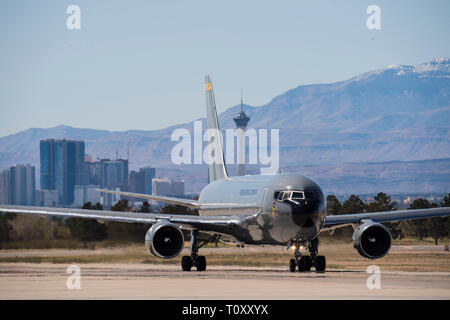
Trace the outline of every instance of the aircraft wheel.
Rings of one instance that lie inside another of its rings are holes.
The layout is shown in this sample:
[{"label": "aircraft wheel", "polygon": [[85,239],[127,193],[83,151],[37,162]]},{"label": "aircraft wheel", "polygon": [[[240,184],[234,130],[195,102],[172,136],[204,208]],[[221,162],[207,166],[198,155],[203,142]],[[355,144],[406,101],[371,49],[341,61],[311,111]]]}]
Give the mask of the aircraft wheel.
[{"label": "aircraft wheel", "polygon": [[299,269],[299,272],[303,272],[310,271],[312,263],[311,261],[311,257],[309,256],[302,256],[299,261],[298,265]]},{"label": "aircraft wheel", "polygon": [[312,260],[310,256],[305,256],[306,260],[306,271],[311,271],[312,264]]},{"label": "aircraft wheel", "polygon": [[315,259],[314,263],[316,271],[317,272],[324,272],[326,268],[326,258],[323,256],[317,256]]},{"label": "aircraft wheel", "polygon": [[183,256],[181,262],[182,270],[185,271],[190,271],[192,267],[193,263],[193,262],[190,256]]},{"label": "aircraft wheel", "polygon": [[206,260],[205,256],[198,256],[197,258],[196,265],[197,271],[205,271],[206,269]]},{"label": "aircraft wheel", "polygon": [[294,272],[296,268],[296,263],[295,259],[291,259],[289,263],[289,268],[291,272]]}]

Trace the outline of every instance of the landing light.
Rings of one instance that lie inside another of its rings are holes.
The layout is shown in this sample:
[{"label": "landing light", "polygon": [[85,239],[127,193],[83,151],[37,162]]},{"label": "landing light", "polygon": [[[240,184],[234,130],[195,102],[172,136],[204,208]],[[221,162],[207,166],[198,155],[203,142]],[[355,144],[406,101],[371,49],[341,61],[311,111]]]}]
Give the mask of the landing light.
[{"label": "landing light", "polygon": [[[290,248],[290,249],[295,250],[296,250],[296,245],[292,245]],[[305,248],[305,246],[301,245],[300,244],[299,249],[304,250]]]}]

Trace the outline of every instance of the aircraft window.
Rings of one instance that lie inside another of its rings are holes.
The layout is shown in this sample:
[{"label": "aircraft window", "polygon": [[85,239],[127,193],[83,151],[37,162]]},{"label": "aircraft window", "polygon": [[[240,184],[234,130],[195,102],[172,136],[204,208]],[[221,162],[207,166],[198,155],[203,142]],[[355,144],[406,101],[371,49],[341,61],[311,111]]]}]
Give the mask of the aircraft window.
[{"label": "aircraft window", "polygon": [[289,191],[279,191],[274,193],[274,196],[278,201],[293,200],[305,199],[305,195],[304,195],[303,191],[293,191],[295,192]]},{"label": "aircraft window", "polygon": [[276,196],[276,198],[278,201],[282,201],[290,198],[289,197],[290,192],[288,191],[282,191],[280,192],[275,192],[274,196]]},{"label": "aircraft window", "polygon": [[302,192],[294,191],[292,194],[291,199],[294,200],[301,200],[305,199],[305,194]]},{"label": "aircraft window", "polygon": [[286,200],[290,198],[291,192],[284,192],[283,195],[282,200]]}]

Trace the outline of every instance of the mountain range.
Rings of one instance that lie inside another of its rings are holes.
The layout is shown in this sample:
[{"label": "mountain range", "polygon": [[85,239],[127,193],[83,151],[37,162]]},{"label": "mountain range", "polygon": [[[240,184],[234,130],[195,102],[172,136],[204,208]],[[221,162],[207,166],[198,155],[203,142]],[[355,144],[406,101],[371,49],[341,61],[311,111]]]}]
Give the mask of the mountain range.
[{"label": "mountain range", "polygon": [[[342,166],[346,167],[371,168],[375,173],[383,168],[373,163],[383,163],[387,166],[399,167],[398,163],[414,163],[407,172],[401,170],[403,174],[414,175],[419,171],[425,180],[428,173],[433,182],[439,181],[436,186],[424,180],[428,191],[443,191],[450,186],[450,59],[442,58],[414,66],[399,65],[368,72],[344,81],[334,83],[303,85],[282,93],[263,106],[244,105],[244,110],[250,118],[249,128],[280,129],[280,168],[284,171],[304,170],[309,166],[328,172],[328,178],[321,182],[326,184],[340,178],[339,170],[328,170]],[[120,157],[126,157],[127,148],[129,148],[131,170],[146,165],[153,165],[172,177],[186,179],[187,191],[198,192],[206,181],[206,170],[204,165],[188,165],[176,166],[170,160],[171,149],[176,144],[169,139],[174,129],[183,128],[193,131],[193,121],[153,131],[133,130],[122,132],[68,127],[63,125],[47,129],[33,128],[0,138],[0,170],[16,163],[29,163],[39,168],[39,139],[62,138],[84,140],[86,144],[86,152],[95,158],[115,158],[119,148]],[[240,111],[240,104],[229,108],[218,117],[222,129],[234,127],[233,117]],[[386,187],[396,180],[397,190],[407,192],[411,184],[399,182],[393,169],[392,177],[386,176]],[[347,178],[343,180],[348,186],[344,191],[357,192],[358,185]],[[436,159],[442,159],[436,171],[432,165]],[[188,178],[201,177],[191,184]],[[428,168],[429,172],[422,172],[422,168]],[[383,184],[377,186],[381,191]]]}]

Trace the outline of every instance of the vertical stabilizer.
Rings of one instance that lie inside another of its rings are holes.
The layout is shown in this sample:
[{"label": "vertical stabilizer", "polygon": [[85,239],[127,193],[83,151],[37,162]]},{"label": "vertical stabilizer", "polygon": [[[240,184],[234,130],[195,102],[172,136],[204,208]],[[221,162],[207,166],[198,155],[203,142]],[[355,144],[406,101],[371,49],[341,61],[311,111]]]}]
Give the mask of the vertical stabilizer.
[{"label": "vertical stabilizer", "polygon": [[210,140],[210,144],[213,150],[213,155],[209,165],[209,181],[210,183],[216,180],[228,178],[224,158],[223,149],[218,120],[213,89],[211,80],[210,76],[205,76],[205,83],[206,105],[207,108],[206,113],[206,122]]}]

